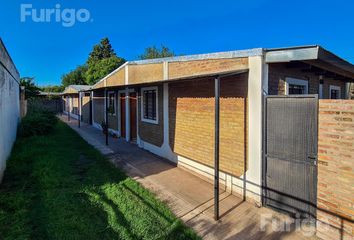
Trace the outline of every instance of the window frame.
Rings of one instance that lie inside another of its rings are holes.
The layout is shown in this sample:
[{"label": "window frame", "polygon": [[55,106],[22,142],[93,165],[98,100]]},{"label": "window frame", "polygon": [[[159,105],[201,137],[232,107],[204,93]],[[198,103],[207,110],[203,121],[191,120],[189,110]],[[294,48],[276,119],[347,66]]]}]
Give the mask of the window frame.
[{"label": "window frame", "polygon": [[[154,87],[145,87],[141,88],[141,102],[140,106],[141,110],[141,121],[154,124],[158,124],[159,122],[159,108],[158,110],[159,94],[158,87],[156,86],[152,86]],[[155,90],[156,92],[155,104],[156,114],[156,120],[155,120],[144,118],[144,103],[145,99],[144,92],[147,91],[152,91],[150,90]]]},{"label": "window frame", "polygon": [[112,113],[108,112],[108,114],[112,116],[116,116],[117,111],[116,106],[117,106],[116,97],[116,92],[114,91],[108,91],[107,94],[108,102],[107,100],[108,106],[105,108],[108,110],[111,104],[110,101],[110,95],[114,94],[113,95],[114,109],[114,113]]},{"label": "window frame", "polygon": [[292,95],[294,94],[289,94],[289,86],[290,84],[294,85],[305,86],[305,93],[300,95],[304,95],[309,94],[308,91],[309,93],[308,82],[309,84],[308,80],[294,78],[290,77],[286,77],[285,82],[285,95]]},{"label": "window frame", "polygon": [[338,98],[335,99],[340,99],[342,98],[341,93],[341,87],[336,85],[330,85],[329,90],[329,99],[334,99],[332,98],[331,98],[331,94],[332,90],[335,90],[339,92]]}]

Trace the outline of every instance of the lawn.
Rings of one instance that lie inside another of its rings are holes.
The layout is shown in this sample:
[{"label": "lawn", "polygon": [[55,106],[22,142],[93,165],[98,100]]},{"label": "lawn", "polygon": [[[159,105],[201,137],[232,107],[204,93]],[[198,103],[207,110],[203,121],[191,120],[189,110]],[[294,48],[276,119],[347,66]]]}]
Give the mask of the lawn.
[{"label": "lawn", "polygon": [[50,135],[21,138],[16,141],[12,154],[8,162],[3,182],[0,186],[0,239],[200,239],[197,235],[174,216],[170,210],[151,193],[111,164],[108,160],[86,142],[63,122],[58,122]]}]

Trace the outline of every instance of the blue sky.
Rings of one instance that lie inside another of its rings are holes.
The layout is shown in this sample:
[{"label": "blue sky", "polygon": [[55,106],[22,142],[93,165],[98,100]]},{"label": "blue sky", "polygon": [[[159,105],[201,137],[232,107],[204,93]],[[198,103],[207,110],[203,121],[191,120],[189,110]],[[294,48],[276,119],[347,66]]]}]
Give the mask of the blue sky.
[{"label": "blue sky", "polygon": [[[313,1],[309,0],[285,1],[250,0],[246,1],[228,0],[223,1],[195,0],[164,1],[160,0],[141,1],[65,0],[53,0],[30,1],[6,0],[1,2],[0,13],[0,36],[4,42],[22,76],[35,76],[38,85],[59,84],[61,75],[85,62],[89,53],[94,45],[103,37],[109,37],[117,54],[129,60],[135,60],[147,46],[164,44],[178,54],[193,54],[261,47],[269,48],[298,45],[319,44],[352,63],[354,62],[354,1]],[[56,4],[60,4],[60,9],[88,9],[92,18],[86,23],[77,22],[71,27],[65,27],[53,19],[48,23],[39,23],[33,22],[31,17],[27,17],[25,22],[20,21],[20,4],[32,4],[33,8],[38,9],[46,8],[53,9]]]}]

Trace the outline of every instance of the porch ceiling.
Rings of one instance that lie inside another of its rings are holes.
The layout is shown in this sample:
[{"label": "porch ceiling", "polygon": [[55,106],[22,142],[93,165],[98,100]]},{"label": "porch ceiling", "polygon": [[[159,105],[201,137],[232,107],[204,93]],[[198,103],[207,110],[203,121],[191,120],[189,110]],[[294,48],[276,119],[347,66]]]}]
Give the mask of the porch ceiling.
[{"label": "porch ceiling", "polygon": [[[316,46],[294,47],[290,48],[270,49],[266,49],[265,59],[266,63],[299,62],[303,62],[313,66],[313,71],[318,72],[318,68],[322,70],[323,74],[332,74],[339,75],[338,78],[342,78],[342,80],[350,81],[354,81],[354,65],[349,62],[344,60],[336,55],[323,48],[319,46],[315,45]],[[312,70],[308,69],[310,71]]]}]

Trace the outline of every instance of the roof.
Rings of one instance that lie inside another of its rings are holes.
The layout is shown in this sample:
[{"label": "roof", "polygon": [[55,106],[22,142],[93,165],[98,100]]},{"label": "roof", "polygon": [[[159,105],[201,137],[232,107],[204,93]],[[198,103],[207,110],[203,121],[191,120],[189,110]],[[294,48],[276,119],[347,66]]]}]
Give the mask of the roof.
[{"label": "roof", "polygon": [[41,96],[53,96],[60,95],[63,93],[57,92],[48,92],[38,91],[40,92],[36,95]]},{"label": "roof", "polygon": [[331,52],[318,45],[307,45],[309,46],[304,46],[281,48],[265,49],[265,59],[266,63],[275,63],[297,61],[302,61],[310,64],[320,68],[327,69],[336,73],[352,79],[354,79],[354,65]]},{"label": "roof", "polygon": [[90,90],[92,86],[88,85],[70,85],[66,87],[62,94],[70,94],[77,93],[81,91],[85,91]]},{"label": "roof", "polygon": [[[251,56],[261,56],[263,53],[263,49],[259,48],[242,50],[222,52],[191,55],[161,58],[144,60],[128,61],[93,85],[92,89],[105,87],[120,86],[153,82],[157,82],[165,80],[171,80],[184,79],[187,77],[203,76],[218,73],[225,73],[242,70],[248,70],[248,63],[240,62],[240,59],[244,58],[245,59]],[[218,69],[216,72],[207,70],[188,74],[171,77],[170,73],[166,76],[165,72],[170,70],[171,67],[164,64],[182,63],[187,64],[190,62],[195,62],[197,61],[206,63],[212,61],[214,66],[218,65],[216,69]],[[138,74],[145,77],[144,81],[132,81],[132,77],[137,77]],[[115,79],[117,83],[113,85],[105,83],[109,79],[118,78],[120,77],[120,79]],[[234,66],[230,66],[230,62],[234,62]],[[230,59],[229,63],[226,62]],[[131,69],[134,68],[134,71]],[[129,78],[129,81],[126,79]]]},{"label": "roof", "polygon": [[258,48],[242,50],[201,54],[181,56],[153,59],[132,61],[127,62],[107,75],[95,84],[92,89],[117,86],[133,85],[140,84],[183,79],[190,77],[213,75],[236,71],[248,70],[248,62],[247,58],[253,56],[264,56],[265,62],[270,63],[298,61],[306,62],[317,67],[323,68],[351,79],[354,79],[354,65],[346,61],[318,45],[307,45],[305,46],[300,46],[280,48]]}]

